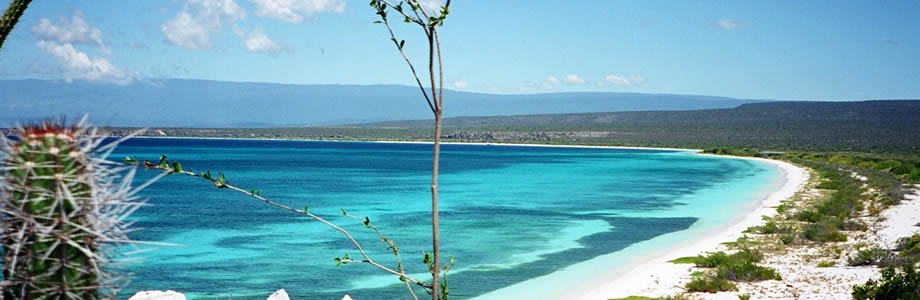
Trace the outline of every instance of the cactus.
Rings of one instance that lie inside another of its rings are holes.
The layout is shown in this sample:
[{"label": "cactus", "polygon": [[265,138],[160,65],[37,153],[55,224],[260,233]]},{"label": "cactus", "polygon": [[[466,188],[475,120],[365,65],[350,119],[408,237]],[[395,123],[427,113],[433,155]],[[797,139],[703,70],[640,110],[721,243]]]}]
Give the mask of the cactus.
[{"label": "cactus", "polygon": [[0,18],[0,48],[2,48],[3,43],[28,6],[31,0],[13,0]]},{"label": "cactus", "polygon": [[125,277],[112,270],[112,259],[117,247],[130,242],[125,233],[127,227],[123,219],[143,203],[136,198],[130,184],[134,174],[132,167],[104,160],[118,142],[102,145],[103,138],[95,134],[96,130],[85,125],[85,119],[71,126],[51,121],[18,129],[18,139],[0,138],[0,213],[0,221],[2,233],[3,264],[2,299],[94,299],[114,297]]}]

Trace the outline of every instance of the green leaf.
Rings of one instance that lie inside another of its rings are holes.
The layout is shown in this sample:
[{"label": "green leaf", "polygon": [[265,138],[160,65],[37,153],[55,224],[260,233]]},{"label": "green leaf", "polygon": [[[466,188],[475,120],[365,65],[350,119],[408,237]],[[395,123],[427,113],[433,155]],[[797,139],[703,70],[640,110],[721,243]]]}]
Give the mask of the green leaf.
[{"label": "green leaf", "polygon": [[303,210],[306,212],[307,210],[308,212],[309,206],[309,205],[305,205]]},{"label": "green leaf", "polygon": [[384,22],[380,21],[375,21],[372,23],[376,24],[380,24]]},{"label": "green leaf", "polygon": [[181,164],[178,162],[173,162],[173,169],[174,169],[176,173],[182,172],[183,170]]},{"label": "green leaf", "polygon": [[400,50],[403,49],[403,48],[405,44],[405,40],[402,40],[399,45],[399,48]]},{"label": "green leaf", "polygon": [[138,164],[138,162],[136,158],[136,156],[131,157],[127,157],[126,155],[124,162],[126,163],[133,164]]},{"label": "green leaf", "polygon": [[364,219],[363,224],[367,227],[371,226],[370,225],[370,221],[368,217],[365,217],[365,221]]},{"label": "green leaf", "polygon": [[161,165],[162,165],[167,158],[167,156],[165,155],[161,155],[161,157],[158,163],[156,164]]},{"label": "green leaf", "polygon": [[347,214],[345,210],[343,209],[341,209],[341,213],[343,216],[347,216]]}]

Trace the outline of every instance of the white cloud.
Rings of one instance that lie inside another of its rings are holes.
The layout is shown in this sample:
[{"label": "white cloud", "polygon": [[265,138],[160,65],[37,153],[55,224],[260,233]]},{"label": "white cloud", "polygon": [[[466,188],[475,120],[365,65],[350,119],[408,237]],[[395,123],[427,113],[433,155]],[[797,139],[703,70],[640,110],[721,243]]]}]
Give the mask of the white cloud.
[{"label": "white cloud", "polygon": [[610,84],[618,86],[631,86],[640,85],[646,82],[646,81],[643,77],[635,76],[628,77],[610,74],[605,77],[605,81]]},{"label": "white cloud", "polygon": [[182,11],[175,18],[161,25],[161,29],[165,36],[167,41],[173,45],[186,48],[197,49],[206,48],[210,46],[210,30],[203,24],[186,12]]},{"label": "white cloud", "polygon": [[126,84],[140,77],[135,73],[126,72],[117,67],[106,58],[100,57],[93,57],[75,47],[74,44],[85,44],[97,46],[106,54],[110,54],[110,50],[106,48],[102,38],[102,32],[97,28],[91,26],[84,20],[82,11],[75,11],[70,18],[59,18],[59,22],[56,24],[45,18],[40,19],[38,24],[33,27],[32,31],[37,39],[36,46],[43,51],[52,55],[58,60],[63,77],[68,81],[75,79],[81,79],[97,81],[106,81],[121,84]]},{"label": "white cloud", "polygon": [[715,25],[723,29],[729,30],[743,28],[749,26],[747,23],[741,22],[731,19],[721,19],[717,21]]},{"label": "white cloud", "polygon": [[555,88],[553,87],[561,81],[554,76],[551,75],[546,77],[546,78],[542,83],[542,87],[545,89],[550,89]]},{"label": "white cloud", "polygon": [[276,53],[282,48],[279,44],[270,39],[264,34],[260,28],[256,28],[246,36],[245,44],[248,50],[254,52],[259,52]]},{"label": "white cloud", "polygon": [[456,80],[458,81],[454,81],[453,84],[456,89],[466,89],[468,86],[468,82],[461,80]]},{"label": "white cloud", "polygon": [[569,84],[573,84],[580,85],[585,83],[585,80],[574,74],[571,74],[566,77],[565,82]]},{"label": "white cloud", "polygon": [[255,14],[261,17],[271,18],[286,22],[295,23],[301,23],[304,19],[304,15],[308,16],[315,13],[328,12],[340,13],[344,11],[345,5],[344,0],[250,0],[255,6]]},{"label": "white cloud", "polygon": [[55,41],[40,40],[36,44],[37,47],[55,56],[63,65],[65,79],[68,81],[75,79],[80,79],[104,81],[108,81],[120,84],[126,84],[135,79],[136,75],[127,73],[114,66],[110,61],[104,58],[90,58],[87,54],[76,49],[69,43],[60,44]]},{"label": "white cloud", "polygon": [[419,0],[419,3],[422,8],[426,10],[429,14],[429,16],[436,16],[440,15],[440,13],[442,4],[440,0]]},{"label": "white cloud", "polygon": [[188,0],[181,11],[173,18],[161,25],[161,30],[170,44],[181,47],[195,49],[210,48],[210,34],[218,32],[222,29],[223,23],[228,22],[233,23],[245,17],[246,13],[232,0]]},{"label": "white cloud", "polygon": [[91,27],[83,18],[83,13],[76,10],[69,20],[61,16],[59,24],[53,24],[48,18],[41,18],[38,24],[32,27],[32,31],[40,40],[49,40],[61,44],[69,43],[94,44],[105,49],[105,46],[101,38],[102,34],[98,28]]}]

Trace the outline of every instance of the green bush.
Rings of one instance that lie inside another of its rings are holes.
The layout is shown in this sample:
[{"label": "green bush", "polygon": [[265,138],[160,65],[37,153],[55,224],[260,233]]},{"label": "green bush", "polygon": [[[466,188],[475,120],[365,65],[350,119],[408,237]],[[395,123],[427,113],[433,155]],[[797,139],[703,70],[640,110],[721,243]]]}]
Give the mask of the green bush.
[{"label": "green bush", "polygon": [[772,280],[780,280],[781,276],[774,269],[755,265],[753,262],[748,261],[746,262],[721,265],[716,269],[717,277],[733,281],[745,281],[749,282],[753,281]]},{"label": "green bush", "polygon": [[685,286],[689,292],[701,292],[714,293],[724,291],[736,291],[737,289],[735,284],[725,279],[717,278],[696,278],[689,282]]},{"label": "green bush", "polygon": [[819,268],[824,268],[831,267],[835,265],[835,263],[834,261],[826,260],[818,263],[817,266]]},{"label": "green bush", "polygon": [[877,263],[885,253],[885,250],[878,248],[872,248],[868,249],[864,249],[857,252],[856,255],[852,256],[847,259],[848,265],[853,266],[858,266],[873,265]]},{"label": "green bush", "polygon": [[916,233],[910,237],[906,237],[898,239],[894,250],[899,251],[901,255],[905,256],[909,256],[920,255],[920,233]]},{"label": "green bush", "polygon": [[789,233],[794,231],[794,227],[787,225],[779,225],[774,221],[771,220],[762,225],[756,226],[752,226],[747,229],[748,233],[749,232],[764,234]]},{"label": "green bush", "polygon": [[897,167],[901,166],[901,162],[897,160],[884,160],[886,161],[882,161],[877,164],[876,168],[882,170],[890,170]]},{"label": "green bush", "polygon": [[902,266],[902,272],[898,272],[892,267],[888,267],[882,271],[882,277],[880,283],[873,280],[868,281],[863,285],[857,285],[853,287],[852,297],[858,300],[873,299],[920,299],[920,276],[910,264]]},{"label": "green bush", "polygon": [[747,262],[759,262],[763,259],[763,255],[759,250],[747,248],[745,248],[731,254],[727,254],[722,251],[711,253],[705,256],[698,256],[695,262],[696,266],[707,268],[715,268],[723,265],[740,264]]},{"label": "green bush", "polygon": [[785,246],[794,242],[795,236],[794,234],[785,234],[780,236],[780,240]]},{"label": "green bush", "polygon": [[842,242],[848,240],[845,234],[839,231],[839,228],[832,222],[819,222],[821,223],[808,224],[804,227],[801,234],[804,239],[820,242]]},{"label": "green bush", "polygon": [[912,182],[920,182],[920,168],[916,168],[912,171],[907,175],[906,174],[907,179],[911,181]]},{"label": "green bush", "polygon": [[848,265],[853,266],[876,265],[881,267],[906,265],[911,263],[911,261],[908,257],[897,255],[891,251],[878,248],[871,248],[869,249],[865,249],[858,251],[856,255],[852,256],[847,259]]}]

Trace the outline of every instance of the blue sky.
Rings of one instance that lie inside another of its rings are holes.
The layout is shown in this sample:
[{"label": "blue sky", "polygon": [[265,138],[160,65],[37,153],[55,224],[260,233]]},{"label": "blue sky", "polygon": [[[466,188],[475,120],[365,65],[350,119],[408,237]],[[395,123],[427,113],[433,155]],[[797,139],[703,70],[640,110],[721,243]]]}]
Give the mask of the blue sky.
[{"label": "blue sky", "polygon": [[[916,99],[920,97],[920,1],[595,1],[453,0],[450,16],[441,31],[448,88],[489,93],[533,93],[571,91],[597,91],[690,94],[767,99],[813,100]],[[381,25],[372,24],[376,17],[365,0],[175,0],[171,1],[34,1],[0,51],[0,80],[25,78],[91,80],[109,84],[123,84],[160,78],[177,78],[305,84],[413,84],[412,77]],[[398,21],[394,23],[399,38],[406,39],[410,57],[422,65],[425,58],[424,36],[418,29]]]}]

